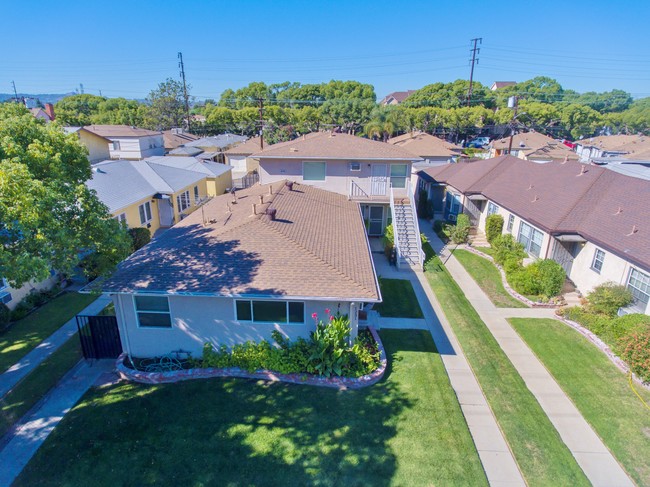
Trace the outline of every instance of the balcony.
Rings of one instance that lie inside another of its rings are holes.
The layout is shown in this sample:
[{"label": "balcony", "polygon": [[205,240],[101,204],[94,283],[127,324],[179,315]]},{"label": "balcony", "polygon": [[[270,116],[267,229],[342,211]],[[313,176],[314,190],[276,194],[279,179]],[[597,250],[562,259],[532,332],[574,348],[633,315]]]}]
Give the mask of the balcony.
[{"label": "balcony", "polygon": [[348,199],[353,201],[364,202],[381,202],[386,203],[390,202],[391,188],[392,187],[394,198],[409,198],[411,195],[411,183],[409,178],[405,177],[383,177],[381,178],[356,178],[351,180],[349,188]]}]

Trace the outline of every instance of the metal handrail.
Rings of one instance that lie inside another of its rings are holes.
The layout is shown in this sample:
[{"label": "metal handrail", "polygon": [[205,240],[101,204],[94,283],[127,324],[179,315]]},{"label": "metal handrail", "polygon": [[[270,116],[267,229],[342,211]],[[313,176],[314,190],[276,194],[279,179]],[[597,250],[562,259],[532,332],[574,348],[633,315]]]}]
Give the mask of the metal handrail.
[{"label": "metal handrail", "polygon": [[407,194],[409,198],[412,215],[414,219],[414,223],[415,227],[417,243],[419,251],[420,259],[420,264],[424,267],[425,254],[422,248],[422,244],[420,234],[418,215],[417,214],[414,201],[414,193],[415,192],[411,193],[411,182],[412,181],[408,180],[407,187]]},{"label": "metal handrail", "polygon": [[390,206],[392,219],[392,223],[394,243],[394,247],[396,251],[396,266],[399,270],[400,266],[401,256],[401,252],[399,244],[398,232],[396,222],[396,215],[394,201],[394,192],[392,182],[388,184],[390,184]]}]

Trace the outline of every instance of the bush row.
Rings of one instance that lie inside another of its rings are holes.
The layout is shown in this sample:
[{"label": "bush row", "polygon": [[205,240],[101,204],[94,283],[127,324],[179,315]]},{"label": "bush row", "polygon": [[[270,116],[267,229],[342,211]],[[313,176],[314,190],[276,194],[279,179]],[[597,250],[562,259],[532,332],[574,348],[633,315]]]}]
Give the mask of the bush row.
[{"label": "bush row", "polygon": [[39,291],[35,291],[27,295],[24,299],[19,302],[13,310],[11,310],[4,304],[0,302],[0,326],[4,327],[5,326],[12,322],[18,321],[26,316],[35,308],[41,306],[51,300],[61,292],[60,286],[57,285],[49,290]]},{"label": "bush row", "polygon": [[301,338],[291,342],[276,330],[272,334],[277,347],[265,340],[258,343],[250,341],[236,345],[230,350],[224,345],[216,349],[208,342],[204,346],[201,367],[238,367],[251,372],[261,369],[269,370],[284,374],[301,373],[309,373],[328,377],[333,376],[358,377],[371,373],[379,367],[379,352],[377,344],[368,330],[361,331],[350,347],[348,343],[350,332],[350,321],[344,316],[331,316],[328,323],[319,322],[308,340]]}]

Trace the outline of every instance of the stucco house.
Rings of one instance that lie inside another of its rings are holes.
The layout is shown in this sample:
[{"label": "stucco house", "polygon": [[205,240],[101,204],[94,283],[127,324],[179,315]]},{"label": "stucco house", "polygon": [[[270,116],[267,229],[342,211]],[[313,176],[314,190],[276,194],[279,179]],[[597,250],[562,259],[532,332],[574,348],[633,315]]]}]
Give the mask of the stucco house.
[{"label": "stucco house", "polygon": [[271,184],[257,185],[237,192],[235,196],[229,194],[216,197],[124,261],[113,276],[101,284],[102,290],[113,299],[124,352],[137,357],[159,356],[181,348],[200,358],[204,343],[230,346],[250,340],[272,340],[271,333],[276,329],[291,339],[308,336],[315,328],[313,313],[323,317],[326,309],[349,315],[354,337],[358,327],[358,311],[362,303],[381,302],[381,297],[362,218],[357,204],[343,195],[302,184],[288,187],[283,180]]},{"label": "stucco house", "polygon": [[83,127],[85,130],[109,140],[108,148],[111,159],[124,159],[137,160],[152,156],[159,156],[164,155],[165,151],[162,132],[155,131],[124,125],[91,125]]},{"label": "stucco house", "polygon": [[487,216],[494,213],[502,214],[504,221],[503,232],[512,234],[533,258],[551,258],[562,265],[568,276],[583,293],[591,291],[598,284],[611,281],[627,286],[635,296],[635,301],[628,311],[650,314],[650,215],[647,204],[650,199],[650,181],[625,175],[597,166],[585,165],[575,161],[554,161],[543,164],[518,159],[511,156],[502,156],[488,160],[460,163],[425,169],[419,174],[424,188],[436,186],[444,188],[442,206],[445,220],[455,221],[458,213],[468,214],[473,225],[484,231]]},{"label": "stucco house", "polygon": [[78,138],[81,144],[87,148],[89,154],[88,158],[91,164],[103,161],[110,158],[109,144],[111,144],[110,140],[93,132],[89,131],[82,127],[67,126],[63,128],[66,134],[75,134]]},{"label": "stucco house", "polygon": [[7,280],[1,277],[0,278],[0,302],[6,305],[11,311],[28,295],[33,292],[38,291],[48,290],[55,286],[59,282],[60,278],[58,273],[52,271],[50,277],[41,281],[33,281],[26,283],[20,287],[16,288],[10,286]]},{"label": "stucco house", "polygon": [[189,142],[191,142],[199,139],[200,137],[192,134],[181,128],[172,128],[172,129],[163,131],[164,149],[168,152],[180,147]]},{"label": "stucco house", "polygon": [[598,162],[602,159],[608,159],[645,160],[650,159],[650,137],[643,135],[610,135],[590,138],[579,140],[575,142],[575,150],[579,157],[581,162]]},{"label": "stucco house", "polygon": [[406,91],[401,91],[393,92],[385,96],[379,103],[382,106],[397,105],[401,104],[405,100],[412,94],[418,90],[408,90]]},{"label": "stucco house", "polygon": [[259,161],[250,157],[253,154],[263,150],[261,137],[254,137],[242,143],[237,144],[224,152],[225,159],[225,163],[232,167],[233,173],[233,179],[241,178],[247,174],[258,170],[259,166]]},{"label": "stucco house", "polygon": [[[578,160],[578,155],[561,142],[538,132],[529,132],[515,134],[512,138],[512,147],[510,150],[512,155],[521,159],[542,162],[546,162],[554,160]],[[506,137],[491,142],[489,146],[489,157],[497,157],[503,155],[508,155],[508,151],[510,146],[510,137]]]},{"label": "stucco house", "polygon": [[417,164],[447,163],[456,160],[462,154],[462,147],[421,131],[415,131],[388,139],[388,143],[404,149],[410,152],[423,160]]}]

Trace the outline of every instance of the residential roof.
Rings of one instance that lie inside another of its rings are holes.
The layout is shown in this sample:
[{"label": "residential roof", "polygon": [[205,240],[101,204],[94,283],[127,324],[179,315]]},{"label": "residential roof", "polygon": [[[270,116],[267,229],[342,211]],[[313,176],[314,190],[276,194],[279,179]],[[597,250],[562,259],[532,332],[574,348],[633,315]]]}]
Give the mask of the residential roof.
[{"label": "residential roof", "polygon": [[148,161],[111,160],[98,163],[93,166],[92,178],[86,183],[89,188],[95,190],[100,200],[108,206],[110,213],[119,210],[157,193],[170,194],[206,178],[206,173],[188,169],[173,167]]},{"label": "residential roof", "polygon": [[187,142],[184,146],[195,147],[200,147],[217,148],[221,150],[226,148],[234,144],[246,141],[248,137],[232,134],[220,134],[220,135],[201,138],[193,141]]},{"label": "residential roof", "polygon": [[403,102],[407,97],[419,90],[408,90],[406,91],[401,91],[393,92],[387,95],[381,100],[380,104],[384,104],[388,103],[392,98],[399,104]]},{"label": "residential roof", "polygon": [[646,269],[650,269],[650,221],[648,217],[648,202],[650,198],[650,181],[624,175],[598,166],[586,165],[573,161],[539,164],[509,156],[503,156],[483,161],[468,163],[463,162],[426,169],[422,172],[429,180],[447,184],[466,194],[480,194],[551,234],[575,233]]},{"label": "residential roof", "polygon": [[375,141],[347,134],[327,132],[315,132],[291,141],[274,144],[257,153],[251,155],[255,158],[291,158],[312,159],[316,158],[331,159],[379,159],[414,160],[419,158],[406,150],[387,143]]},{"label": "residential roof", "polygon": [[109,140],[102,136],[95,133],[89,131],[82,127],[72,126],[67,126],[63,127],[63,129],[66,134],[70,134],[74,133],[85,132],[92,135],[93,136],[98,137],[104,139],[108,142],[108,141]]},{"label": "residential roof", "polygon": [[[529,159],[541,159],[545,160],[569,158],[577,160],[578,156],[574,152],[561,142],[538,132],[530,131],[532,132],[514,134],[512,144],[512,149],[523,151],[525,156]],[[510,143],[510,136],[504,138],[492,141],[490,145],[495,149],[503,150],[508,148]]]},{"label": "residential roof", "polygon": [[106,138],[117,137],[140,137],[156,135],[162,135],[162,133],[158,131],[154,131],[135,127],[126,125],[89,125],[82,128]]},{"label": "residential roof", "polygon": [[502,88],[509,86],[513,86],[517,84],[516,82],[512,81],[496,81],[491,85],[491,90],[494,90]]},{"label": "residential roof", "polygon": [[650,137],[643,135],[611,135],[609,136],[602,136],[576,141],[576,143],[585,147],[594,147],[609,152],[620,152],[625,154],[625,158],[632,159],[647,159],[650,151]]},{"label": "residential roof", "polygon": [[245,155],[247,156],[260,151],[260,137],[254,137],[229,149],[224,152],[224,154],[229,155]]},{"label": "residential roof", "polygon": [[174,129],[170,130],[163,131],[164,146],[166,150],[171,150],[183,145],[194,140],[198,140],[200,138],[198,136],[185,132],[179,130],[181,129]]},{"label": "residential roof", "polygon": [[[346,196],[305,185],[291,190],[283,182],[272,185],[273,194],[269,195],[269,185],[256,185],[236,193],[236,204],[231,204],[233,195],[218,196],[125,260],[113,276],[102,284],[103,292],[155,292],[169,294],[196,294],[207,295],[294,298],[357,301],[379,301],[380,297],[363,221],[357,203],[348,201]],[[265,202],[258,206],[256,215],[252,215],[252,204],[258,202],[261,196]],[[275,220],[267,214],[268,210],[276,210]]]},{"label": "residential roof", "polygon": [[170,156],[156,156],[145,158],[144,160],[151,163],[201,173],[211,178],[219,176],[233,170],[231,166],[210,161],[201,161],[194,157]]},{"label": "residential roof", "polygon": [[197,147],[187,147],[181,146],[170,151],[169,154],[176,155],[196,156],[204,152],[203,150]]},{"label": "residential roof", "polygon": [[405,149],[415,155],[423,158],[432,157],[451,157],[460,155],[462,148],[454,144],[424,132],[418,131],[409,133],[388,139],[388,143]]}]

